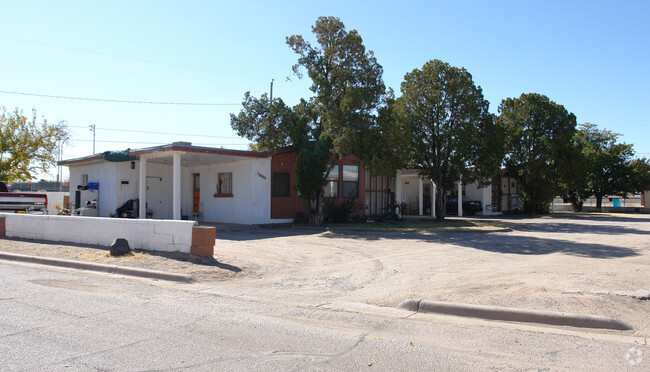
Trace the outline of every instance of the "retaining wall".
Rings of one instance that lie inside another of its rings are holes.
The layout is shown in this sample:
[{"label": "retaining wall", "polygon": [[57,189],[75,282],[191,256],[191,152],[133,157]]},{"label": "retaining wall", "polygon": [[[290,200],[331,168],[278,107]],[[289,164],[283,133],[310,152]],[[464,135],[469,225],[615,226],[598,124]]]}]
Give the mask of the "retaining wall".
[{"label": "retaining wall", "polygon": [[145,219],[127,219],[92,217],[14,214],[1,213],[0,218],[5,218],[5,233],[7,237],[98,245],[108,247],[115,238],[123,238],[127,239],[132,249],[138,249],[156,251],[177,251],[189,253],[192,242],[192,234],[196,221],[159,220]]}]

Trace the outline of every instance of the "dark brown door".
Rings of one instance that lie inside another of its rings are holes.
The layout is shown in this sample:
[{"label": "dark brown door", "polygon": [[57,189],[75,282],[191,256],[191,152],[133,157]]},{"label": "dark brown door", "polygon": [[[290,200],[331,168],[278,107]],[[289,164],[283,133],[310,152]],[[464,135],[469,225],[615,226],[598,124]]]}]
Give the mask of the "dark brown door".
[{"label": "dark brown door", "polygon": [[199,213],[200,193],[200,174],[196,173],[194,174],[193,175],[193,213]]}]

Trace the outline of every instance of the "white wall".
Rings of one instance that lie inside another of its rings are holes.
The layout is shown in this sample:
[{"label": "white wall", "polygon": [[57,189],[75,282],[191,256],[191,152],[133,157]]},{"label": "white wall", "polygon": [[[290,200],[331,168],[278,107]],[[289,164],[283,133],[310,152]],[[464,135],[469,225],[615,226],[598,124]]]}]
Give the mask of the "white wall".
[{"label": "white wall", "polygon": [[463,196],[463,200],[469,201],[470,200],[477,200],[482,201],[483,195],[483,190],[482,188],[478,188],[478,184],[476,183],[470,183],[472,184],[465,185],[465,195]]},{"label": "white wall", "polygon": [[[126,162],[115,163],[117,167],[115,197],[115,204],[113,210],[119,207],[129,200],[138,198],[138,190],[139,174],[138,161],[134,162],[135,167],[131,170],[131,161]],[[123,184],[122,181],[128,182],[128,184]]]},{"label": "white wall", "polygon": [[[181,215],[191,217],[193,204],[193,173],[200,173],[201,202],[203,205],[202,221],[211,222],[227,222],[247,224],[257,224],[270,223],[271,167],[271,158],[246,158],[237,161],[191,167],[182,167],[181,172]],[[70,167],[71,189],[81,183],[81,174],[89,174],[89,182],[99,182],[99,216],[107,217],[126,201],[130,199],[138,198],[139,170],[139,161],[135,161],[135,169],[130,168],[130,162],[111,163],[105,162],[88,165]],[[172,197],[173,189],[173,170],[171,165],[155,164],[151,160],[147,162],[147,199],[148,209],[153,210],[153,219],[171,219],[173,215]],[[233,172],[233,198],[215,198],[216,186],[216,177],[218,172]],[[71,201],[74,201],[74,190],[71,190]],[[122,180],[129,183],[123,185]]]},{"label": "white wall", "polygon": [[66,192],[46,192],[46,193],[48,200],[48,205],[47,207],[49,216],[50,215],[55,215],[59,212],[58,211],[56,207],[57,204],[63,208],[67,208],[67,206],[64,206],[63,202],[64,196],[68,193]]},{"label": "white wall", "polygon": [[[270,184],[271,162],[270,158],[259,159],[253,158],[236,161],[188,168],[183,175],[185,179],[183,186],[183,210],[191,211],[192,195],[191,173],[200,173],[200,197],[204,210],[203,220],[211,222],[226,222],[246,224],[261,224],[270,222]],[[216,181],[217,173],[231,172],[233,176],[232,183],[233,197],[214,197],[216,190]]]},{"label": "white wall", "polygon": [[[146,196],[148,208],[152,210],[154,219],[173,219],[173,207],[172,203],[173,193],[173,170],[171,165],[158,164],[148,161],[147,164],[147,181],[148,187]],[[186,211],[182,211],[182,215],[187,215]],[[180,191],[182,196],[183,190]]]},{"label": "white wall", "polygon": [[255,159],[252,162],[252,192],[251,197],[252,205],[250,205],[252,214],[251,223],[255,224],[270,223],[271,207],[271,158]]},{"label": "white wall", "polygon": [[[401,182],[402,184],[401,188],[402,198],[401,202],[406,203],[408,206],[412,203],[418,203],[419,193],[419,178],[417,177],[402,176]],[[431,184],[429,183],[431,182],[425,181],[423,182]]]},{"label": "white wall", "polygon": [[[87,165],[69,167],[70,171],[70,201],[74,206],[75,195],[75,191],[82,182],[82,174],[88,174],[88,182],[95,182],[99,183],[98,202],[98,216],[107,216],[116,209],[116,184],[118,163],[104,162]],[[87,198],[97,198],[89,192]],[[85,200],[82,200],[83,207]]]},{"label": "white wall", "polygon": [[10,214],[4,214],[0,214],[0,216],[5,217],[6,236],[15,238],[34,239],[63,242],[98,245],[108,247],[115,238],[123,238],[127,239],[131,248],[156,251],[177,251],[189,253],[192,240],[192,228],[196,223],[192,221],[120,219],[112,218],[61,216]]}]

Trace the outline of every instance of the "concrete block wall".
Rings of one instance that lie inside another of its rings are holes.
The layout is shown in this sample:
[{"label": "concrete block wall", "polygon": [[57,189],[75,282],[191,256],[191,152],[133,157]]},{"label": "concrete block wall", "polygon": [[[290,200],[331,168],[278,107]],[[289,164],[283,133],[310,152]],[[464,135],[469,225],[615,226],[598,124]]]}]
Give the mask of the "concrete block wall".
[{"label": "concrete block wall", "polygon": [[190,249],[192,242],[192,228],[196,225],[195,221],[156,220],[148,219],[127,219],[91,217],[11,214],[2,213],[0,216],[5,218],[6,237],[34,239],[72,243],[99,245],[109,247],[115,238],[126,238],[133,249],[190,253]]}]

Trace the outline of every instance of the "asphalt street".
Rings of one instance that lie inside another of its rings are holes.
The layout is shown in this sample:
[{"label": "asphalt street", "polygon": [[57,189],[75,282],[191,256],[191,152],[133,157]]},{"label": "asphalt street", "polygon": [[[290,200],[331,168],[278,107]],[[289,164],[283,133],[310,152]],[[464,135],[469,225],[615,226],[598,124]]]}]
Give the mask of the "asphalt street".
[{"label": "asphalt street", "polygon": [[522,370],[647,370],[650,351],[645,340],[624,332],[592,333],[561,328],[549,328],[417,314],[402,310],[365,306],[322,306],[306,303],[286,303],[241,296],[214,288],[189,284],[170,283],[23,264],[2,264],[0,270],[0,369],[9,371],[88,370],[116,371],[219,370]]}]

